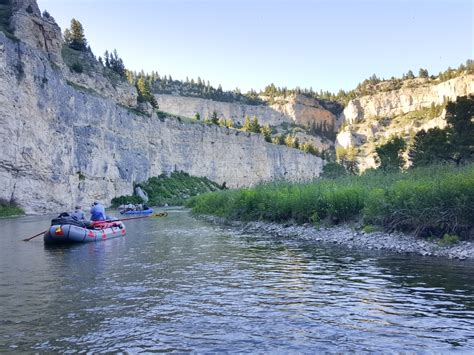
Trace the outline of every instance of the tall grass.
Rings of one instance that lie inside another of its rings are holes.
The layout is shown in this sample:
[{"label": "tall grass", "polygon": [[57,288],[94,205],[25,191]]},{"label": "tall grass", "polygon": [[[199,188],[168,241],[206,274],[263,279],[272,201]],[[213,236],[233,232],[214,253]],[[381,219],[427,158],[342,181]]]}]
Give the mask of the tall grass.
[{"label": "tall grass", "polygon": [[413,231],[420,235],[441,235],[448,233],[467,234],[474,222],[474,165],[457,169],[450,166],[434,166],[427,168],[413,170],[403,173],[384,174],[376,172],[358,177],[344,177],[337,179],[323,179],[308,183],[273,183],[260,185],[253,188],[208,193],[188,199],[187,204],[196,214],[211,214],[237,220],[261,220],[277,222],[292,221],[299,223],[319,223],[334,224],[350,221],[360,221],[381,226],[388,230]]},{"label": "tall grass", "polygon": [[24,211],[13,202],[8,201],[4,199],[0,199],[0,217],[9,217],[13,216],[22,215],[24,214]]}]

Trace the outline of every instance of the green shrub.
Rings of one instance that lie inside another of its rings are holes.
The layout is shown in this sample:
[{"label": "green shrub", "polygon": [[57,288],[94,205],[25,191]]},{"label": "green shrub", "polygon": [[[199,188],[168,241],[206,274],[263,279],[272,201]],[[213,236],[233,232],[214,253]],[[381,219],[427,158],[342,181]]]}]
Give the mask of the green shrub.
[{"label": "green shrub", "polygon": [[377,227],[373,226],[375,225],[368,224],[366,225],[364,225],[362,229],[365,233],[372,233],[376,231],[377,231]]},{"label": "green shrub", "polygon": [[[220,190],[222,187],[216,183],[204,177],[195,177],[183,172],[173,172],[168,176],[164,174],[148,179],[146,182],[138,184],[147,194],[149,198],[148,204],[154,206],[161,206],[166,204],[171,205],[183,205],[186,199],[196,195],[212,191]],[[135,196],[122,196],[114,198],[112,201],[113,206],[117,206],[121,204],[130,203],[142,203],[141,197]]]},{"label": "green shrub", "polygon": [[24,212],[20,207],[19,208],[15,202],[11,202],[4,199],[0,199],[0,217],[9,217],[13,216],[22,215],[24,214]]},{"label": "green shrub", "polygon": [[450,246],[458,243],[459,241],[459,237],[455,235],[444,234],[443,238],[440,240],[439,241],[439,245],[442,246]]},{"label": "green shrub", "polygon": [[300,223],[336,223],[348,221],[356,221],[363,218],[365,224],[378,226],[388,230],[398,230],[412,232],[422,236],[441,236],[445,233],[457,233],[471,229],[474,219],[474,191],[474,165],[457,169],[450,166],[437,166],[426,168],[414,169],[404,173],[370,174],[362,176],[345,176],[333,179],[323,179],[308,183],[299,184],[284,182],[264,184],[251,188],[204,194],[188,200],[186,205],[192,208],[195,213],[204,214],[212,214],[237,220],[262,220],[278,222],[293,221]]}]

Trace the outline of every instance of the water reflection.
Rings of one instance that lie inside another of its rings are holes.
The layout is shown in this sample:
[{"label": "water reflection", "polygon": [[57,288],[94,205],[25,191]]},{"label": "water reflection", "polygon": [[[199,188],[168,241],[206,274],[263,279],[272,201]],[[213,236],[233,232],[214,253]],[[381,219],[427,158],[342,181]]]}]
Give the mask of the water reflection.
[{"label": "water reflection", "polygon": [[177,209],[165,219],[150,219],[127,222],[127,237],[70,247],[44,248],[41,242],[20,243],[14,234],[24,236],[32,232],[31,224],[38,217],[26,217],[31,222],[22,230],[22,219],[0,221],[2,229],[11,231],[0,242],[0,350],[41,351],[58,351],[85,350],[90,352],[141,351],[253,352],[376,351],[383,349],[398,351],[446,351],[458,347],[466,351],[474,349],[474,322],[473,263],[333,249],[295,240],[286,240],[260,235],[237,235],[232,231],[194,220],[185,212]]}]

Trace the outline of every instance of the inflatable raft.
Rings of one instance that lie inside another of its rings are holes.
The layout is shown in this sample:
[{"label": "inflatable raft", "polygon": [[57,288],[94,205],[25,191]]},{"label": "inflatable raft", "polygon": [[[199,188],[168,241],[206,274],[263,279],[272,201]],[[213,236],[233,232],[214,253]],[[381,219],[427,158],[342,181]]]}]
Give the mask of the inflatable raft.
[{"label": "inflatable raft", "polygon": [[145,215],[152,214],[154,210],[151,208],[149,208],[145,210],[123,210],[119,212],[123,215]]},{"label": "inflatable raft", "polygon": [[119,220],[107,222],[99,221],[91,222],[91,225],[87,228],[72,224],[53,224],[44,235],[44,241],[46,244],[65,243],[76,243],[95,242],[118,237],[124,236],[126,232],[125,225]]}]

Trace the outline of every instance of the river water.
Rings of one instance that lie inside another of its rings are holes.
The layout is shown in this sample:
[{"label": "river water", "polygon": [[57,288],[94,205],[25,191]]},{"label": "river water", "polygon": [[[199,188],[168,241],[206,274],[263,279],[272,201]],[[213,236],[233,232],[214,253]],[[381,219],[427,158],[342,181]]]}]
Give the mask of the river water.
[{"label": "river water", "polygon": [[336,249],[290,239],[283,240],[270,236],[237,234],[231,230],[193,219],[186,210],[175,209],[165,218],[153,218],[126,222],[127,237],[101,242],[57,248],[45,247],[41,236],[25,243],[21,239],[35,234],[48,226],[49,217],[32,216],[0,220],[0,351],[59,352],[175,351],[180,352],[300,352],[396,351],[441,352],[455,350],[474,352],[474,263],[444,259]]}]

